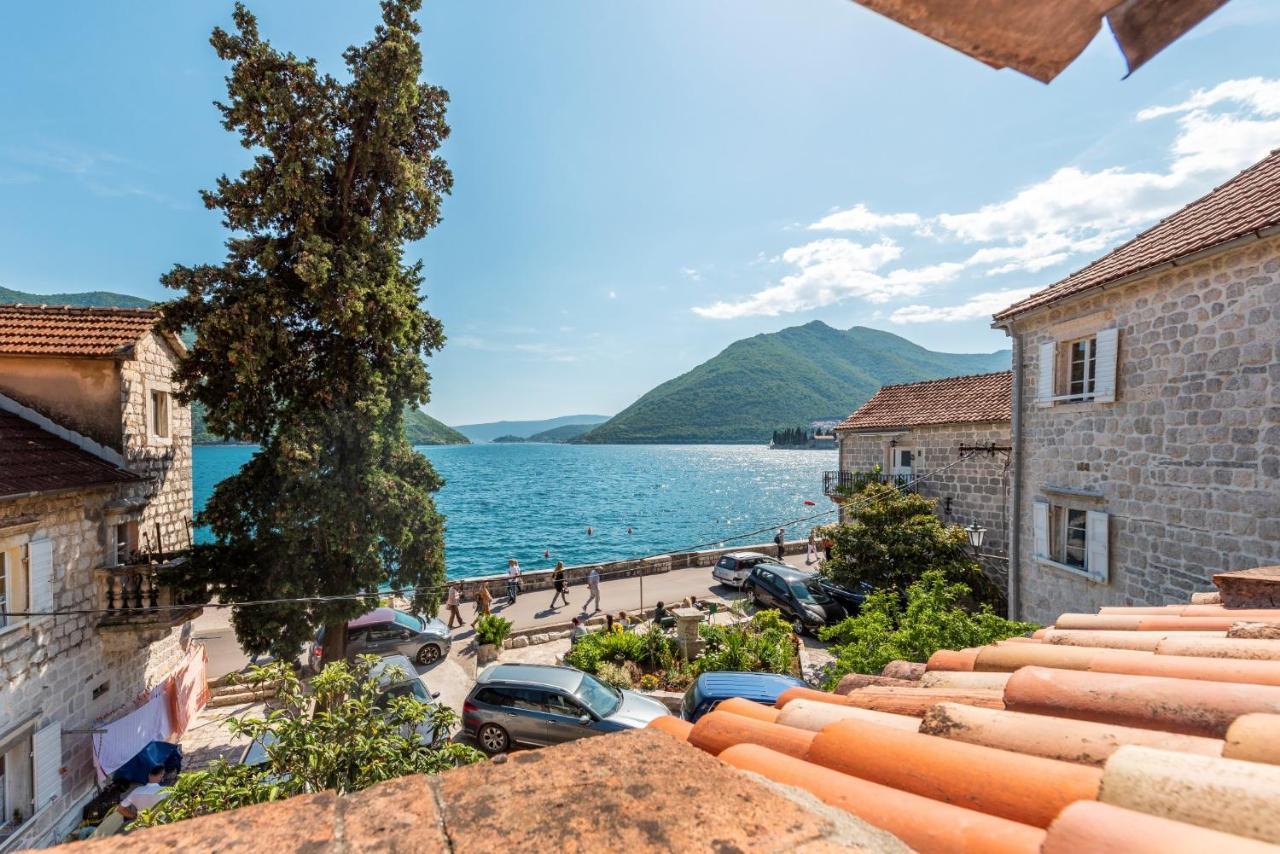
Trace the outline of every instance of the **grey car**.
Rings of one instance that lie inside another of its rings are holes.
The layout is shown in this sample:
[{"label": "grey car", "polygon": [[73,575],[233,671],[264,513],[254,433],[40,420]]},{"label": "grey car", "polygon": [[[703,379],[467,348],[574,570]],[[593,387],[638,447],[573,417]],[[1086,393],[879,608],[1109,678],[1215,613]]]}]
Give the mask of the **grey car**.
[{"label": "grey car", "polygon": [[644,727],[651,720],[669,714],[667,707],[657,700],[629,691],[616,689],[575,668],[532,664],[493,664],[480,674],[463,707],[463,731],[475,739],[481,749],[490,754],[502,753],[514,745],[545,746],[611,732]]},{"label": "grey car", "polygon": [[[346,658],[351,661],[360,655],[375,655],[381,657],[392,655],[405,655],[419,665],[430,665],[447,655],[451,647],[451,633],[442,621],[437,618],[427,619],[402,611],[384,607],[374,610],[348,623]],[[321,627],[310,650],[308,662],[313,671],[318,669],[322,659],[325,630]]]}]

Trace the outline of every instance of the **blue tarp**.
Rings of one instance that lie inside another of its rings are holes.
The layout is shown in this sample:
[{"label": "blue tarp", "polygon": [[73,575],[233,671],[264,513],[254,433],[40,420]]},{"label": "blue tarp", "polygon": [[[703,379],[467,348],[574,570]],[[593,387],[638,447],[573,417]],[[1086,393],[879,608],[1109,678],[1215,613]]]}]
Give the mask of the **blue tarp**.
[{"label": "blue tarp", "polygon": [[147,783],[150,769],[156,766],[162,766],[167,770],[180,771],[182,766],[182,754],[179,745],[161,741],[152,741],[131,759],[113,773],[113,780],[140,783]]}]

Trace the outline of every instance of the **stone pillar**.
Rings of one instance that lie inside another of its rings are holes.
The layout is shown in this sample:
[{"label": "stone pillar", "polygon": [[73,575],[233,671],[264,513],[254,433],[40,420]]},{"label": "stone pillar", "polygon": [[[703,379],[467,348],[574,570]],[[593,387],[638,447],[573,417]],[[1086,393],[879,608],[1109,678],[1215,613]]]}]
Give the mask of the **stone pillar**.
[{"label": "stone pillar", "polygon": [[698,630],[703,614],[700,610],[690,607],[683,607],[670,610],[672,614],[676,619],[676,640],[682,656],[687,660],[694,660],[700,652],[703,644],[698,634]]}]

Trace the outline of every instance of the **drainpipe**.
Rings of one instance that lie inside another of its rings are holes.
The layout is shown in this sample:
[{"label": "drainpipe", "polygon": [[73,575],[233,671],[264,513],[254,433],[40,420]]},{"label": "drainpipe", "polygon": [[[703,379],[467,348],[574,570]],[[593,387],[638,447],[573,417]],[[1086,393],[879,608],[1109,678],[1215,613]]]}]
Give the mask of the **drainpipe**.
[{"label": "drainpipe", "polygon": [[1023,464],[1022,410],[1024,369],[1022,355],[1022,336],[1005,327],[1005,331],[1012,339],[1011,433],[1012,478],[1009,547],[1007,591],[1008,618],[1016,620],[1020,618],[1020,581],[1022,478]]}]

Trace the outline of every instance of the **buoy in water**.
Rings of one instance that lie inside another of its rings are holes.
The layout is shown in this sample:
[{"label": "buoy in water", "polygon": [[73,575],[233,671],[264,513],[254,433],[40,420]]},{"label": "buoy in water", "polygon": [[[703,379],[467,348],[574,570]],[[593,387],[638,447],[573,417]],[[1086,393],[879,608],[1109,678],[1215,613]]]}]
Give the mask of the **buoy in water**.
[{"label": "buoy in water", "polygon": [[628,535],[634,534],[633,533],[633,529],[630,527],[628,527],[627,531]]},{"label": "buoy in water", "polygon": [[805,499],[804,504],[808,506],[816,506],[815,502],[811,500],[806,500]]},{"label": "buoy in water", "polygon": [[588,536],[592,536],[593,534],[593,529],[590,527],[588,527],[586,532]]}]

